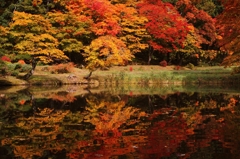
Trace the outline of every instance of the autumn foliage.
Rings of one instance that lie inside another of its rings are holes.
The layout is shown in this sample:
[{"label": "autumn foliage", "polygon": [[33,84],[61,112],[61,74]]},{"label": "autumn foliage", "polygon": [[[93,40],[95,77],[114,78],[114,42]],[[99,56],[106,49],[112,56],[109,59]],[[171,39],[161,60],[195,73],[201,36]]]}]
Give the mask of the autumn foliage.
[{"label": "autumn foliage", "polygon": [[63,64],[61,64],[53,65],[49,70],[50,72],[54,74],[65,73],[69,73],[74,72],[74,64],[71,62]]},{"label": "autumn foliage", "polygon": [[167,65],[167,61],[164,60],[159,63],[161,65],[159,66],[166,67]]},{"label": "autumn foliage", "polygon": [[[2,25],[0,27],[1,56],[4,55],[18,56],[22,54],[27,54],[37,58],[43,63],[48,63],[65,62],[69,60],[79,63],[87,63],[89,69],[92,70],[103,67],[109,67],[113,65],[122,65],[123,61],[130,61],[135,58],[139,58],[143,61],[150,63],[150,58],[154,59],[157,64],[164,59],[162,53],[169,53],[173,54],[166,62],[173,61],[176,54],[182,53],[181,58],[189,63],[193,63],[194,59],[190,58],[194,54],[198,54],[201,60],[206,60],[205,55],[209,52],[208,50],[228,52],[230,56],[222,63],[226,66],[238,61],[239,57],[237,53],[239,49],[238,45],[239,41],[237,36],[239,32],[237,16],[239,9],[239,4],[236,0],[226,1],[201,1],[179,0],[175,1],[167,0],[139,0],[141,1],[127,0],[123,1],[119,0],[94,0],[90,1],[86,0],[55,0],[51,1],[33,0],[21,1],[8,2],[1,4],[3,7],[0,21]],[[92,46],[97,42],[101,43],[102,46]],[[119,45],[119,48],[113,49],[115,45]],[[110,50],[111,53],[107,55],[106,50]],[[14,13],[11,4],[15,5]],[[112,44],[109,44],[109,39],[111,39]],[[105,57],[101,56],[103,51]],[[88,53],[93,50],[93,54]],[[106,44],[102,43],[105,39]]]},{"label": "autumn foliage", "polygon": [[216,25],[218,30],[219,37],[218,38],[218,45],[220,46],[221,50],[229,52],[228,53],[228,57],[224,60],[222,64],[226,66],[230,65],[235,64],[239,65],[239,61],[240,57],[239,53],[240,49],[239,44],[239,35],[240,31],[239,26],[239,18],[238,14],[240,9],[240,5],[239,1],[235,0],[231,0],[227,1],[222,0],[225,9],[224,9],[223,13],[218,16]]},{"label": "autumn foliage", "polygon": [[10,58],[6,56],[2,56],[1,59],[2,61],[11,62],[11,59]]},{"label": "autumn foliage", "polygon": [[151,0],[144,0],[143,2],[138,4],[140,14],[146,16],[148,20],[148,21],[145,26],[147,30],[152,36],[151,40],[149,40],[149,44],[156,50],[158,50],[164,53],[167,53],[177,49],[183,47],[183,43],[189,31],[188,26],[189,25],[185,19],[177,12],[176,8],[169,3],[164,3],[160,0],[153,1]]},{"label": "autumn foliage", "polygon": [[124,42],[117,38],[113,36],[107,35],[109,36],[102,36],[92,41],[92,43],[87,47],[86,47],[84,56],[86,56],[86,61],[88,64],[87,68],[91,69],[89,70],[93,70],[96,68],[102,68],[102,69],[115,65],[125,65],[125,61],[130,61],[133,56],[130,51],[126,46]]},{"label": "autumn foliage", "polygon": [[215,42],[216,38],[216,33],[215,20],[207,13],[202,10],[200,10],[189,1],[183,0],[179,0],[176,5],[177,9],[181,12],[183,17],[188,21],[188,23],[194,26],[194,31],[198,36],[198,37],[201,42],[201,44],[210,45],[210,46]]},{"label": "autumn foliage", "polygon": [[[138,99],[125,95],[111,96],[107,93],[101,93],[99,94],[86,94],[84,107],[71,109],[71,105],[67,105],[62,109],[58,109],[60,106],[53,107],[46,106],[42,108],[30,108],[28,112],[19,110],[15,111],[16,108],[8,108],[5,110],[1,110],[3,123],[2,124],[1,145],[13,150],[11,153],[17,157],[24,158],[31,156],[35,156],[39,157],[43,156],[48,152],[47,156],[60,153],[65,157],[74,159],[81,158],[112,158],[118,156],[123,156],[142,158],[168,158],[172,156],[180,156],[188,158],[194,155],[203,153],[201,151],[210,149],[215,142],[219,143],[218,148],[225,150],[225,153],[239,156],[237,143],[240,139],[238,133],[239,130],[238,125],[235,121],[239,119],[238,96],[226,94],[217,96],[210,93],[206,95],[196,96],[193,93],[190,101],[185,99],[183,94],[178,93],[174,95],[166,94],[164,99],[160,97],[155,101],[148,102],[158,103],[160,98],[165,101],[168,98],[172,100],[178,100],[180,105],[184,103],[188,106],[162,106],[158,105],[150,111],[148,106],[139,107],[126,105],[133,99],[141,102],[150,97],[142,96]],[[74,103],[79,105],[79,97],[75,98],[72,94],[65,92],[61,92],[48,96],[55,102],[69,103],[78,100]],[[27,106],[30,99],[20,95],[16,101],[19,108]],[[3,97],[1,94],[1,103],[9,97]],[[214,100],[218,98],[221,98],[221,103]],[[174,99],[175,95],[179,96]],[[27,112],[30,115],[26,116]]]}]

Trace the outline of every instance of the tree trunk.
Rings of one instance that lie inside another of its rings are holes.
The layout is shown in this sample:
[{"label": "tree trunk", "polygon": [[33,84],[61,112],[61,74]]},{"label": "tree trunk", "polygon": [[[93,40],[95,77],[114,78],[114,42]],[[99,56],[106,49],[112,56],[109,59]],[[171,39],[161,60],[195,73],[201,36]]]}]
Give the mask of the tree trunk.
[{"label": "tree trunk", "polygon": [[150,65],[151,59],[152,59],[153,51],[152,47],[149,47],[148,56],[148,65]]},{"label": "tree trunk", "polygon": [[24,78],[22,79],[26,80],[30,78],[33,74],[37,64],[36,58],[35,60],[33,57],[32,62],[32,67],[30,71],[22,77]]},{"label": "tree trunk", "polygon": [[86,76],[83,78],[89,80],[93,72],[94,71],[90,71],[90,73]]}]

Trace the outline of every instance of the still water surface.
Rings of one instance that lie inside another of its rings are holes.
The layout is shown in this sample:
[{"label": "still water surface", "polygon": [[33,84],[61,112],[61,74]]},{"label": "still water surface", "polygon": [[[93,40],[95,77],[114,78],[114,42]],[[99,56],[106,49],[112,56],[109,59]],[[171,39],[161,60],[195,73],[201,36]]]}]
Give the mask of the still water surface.
[{"label": "still water surface", "polygon": [[48,159],[52,158],[61,159],[171,159],[240,159],[240,108],[239,99],[240,91],[208,91],[203,92],[198,90],[185,91],[181,92],[172,90],[165,93],[141,92],[141,93],[128,90],[123,93],[115,93],[108,91],[98,91],[97,93],[89,90],[82,93],[76,94],[77,89],[54,91],[39,91],[28,89],[21,91],[4,91],[3,88],[0,92],[0,159]]}]

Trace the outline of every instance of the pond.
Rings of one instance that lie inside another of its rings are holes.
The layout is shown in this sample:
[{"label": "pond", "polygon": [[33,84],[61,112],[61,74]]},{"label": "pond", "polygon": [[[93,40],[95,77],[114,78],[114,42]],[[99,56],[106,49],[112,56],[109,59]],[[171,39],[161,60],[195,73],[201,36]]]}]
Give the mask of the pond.
[{"label": "pond", "polygon": [[95,89],[82,88],[81,86],[68,85],[61,87],[49,87],[45,88],[39,87],[32,87],[24,89],[16,88],[1,88],[0,91],[0,158],[3,159],[46,159],[54,158],[61,159],[80,159],[84,158],[89,159],[127,159],[131,158],[138,159],[176,159],[180,158],[189,159],[235,159],[240,158],[240,90],[234,86],[176,86],[144,87],[138,86],[134,87],[124,86],[119,86],[115,88]]}]

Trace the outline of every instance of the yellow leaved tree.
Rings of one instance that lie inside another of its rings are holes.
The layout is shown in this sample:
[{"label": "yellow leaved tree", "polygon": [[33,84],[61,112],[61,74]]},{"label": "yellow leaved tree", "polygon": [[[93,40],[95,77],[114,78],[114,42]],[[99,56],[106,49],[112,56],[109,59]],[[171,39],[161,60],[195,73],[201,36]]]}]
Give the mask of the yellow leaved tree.
[{"label": "yellow leaved tree", "polygon": [[9,37],[8,39],[9,29],[10,28],[4,27],[0,25],[0,44],[1,42],[0,49],[0,56],[6,55],[12,48],[13,47],[12,42],[11,44]]},{"label": "yellow leaved tree", "polygon": [[43,63],[48,63],[53,62],[56,60],[67,60],[68,58],[64,53],[64,52],[59,49],[58,50],[59,43],[57,39],[53,37],[54,31],[50,22],[40,15],[35,15],[23,12],[19,12],[15,11],[13,16],[13,20],[10,24],[10,34],[15,43],[14,47],[18,54],[28,54],[34,57],[38,57]]},{"label": "yellow leaved tree", "polygon": [[148,40],[149,40],[151,36],[150,35],[147,31],[145,27],[145,22],[146,24],[148,20],[146,17],[139,15],[137,9],[136,10],[136,5],[132,4],[131,5],[127,4],[116,4],[117,11],[119,14],[120,19],[121,31],[119,35],[120,39],[124,41],[129,49],[130,49],[133,54],[140,52],[145,49],[148,48]]},{"label": "yellow leaved tree", "polygon": [[85,20],[83,16],[76,15],[75,13],[67,12],[69,13],[65,13],[58,11],[54,11],[56,12],[48,12],[46,16],[47,20],[48,18],[50,22],[51,23],[54,30],[54,37],[58,39],[59,43],[59,47],[71,60],[71,53],[80,53],[84,46],[84,43],[88,43],[85,41],[89,41],[89,38],[91,33],[90,29],[90,25],[91,21],[86,19]]},{"label": "yellow leaved tree", "polygon": [[[123,41],[113,36],[108,35],[104,36],[101,36],[98,38],[92,41],[90,45],[86,47],[84,51],[85,51],[84,56],[86,57],[87,67],[91,72],[95,70],[98,68],[104,69],[115,65],[125,65],[126,62],[132,60],[130,59],[134,57],[131,53],[129,49],[128,49]],[[90,74],[88,77],[90,77],[91,73]]]}]

